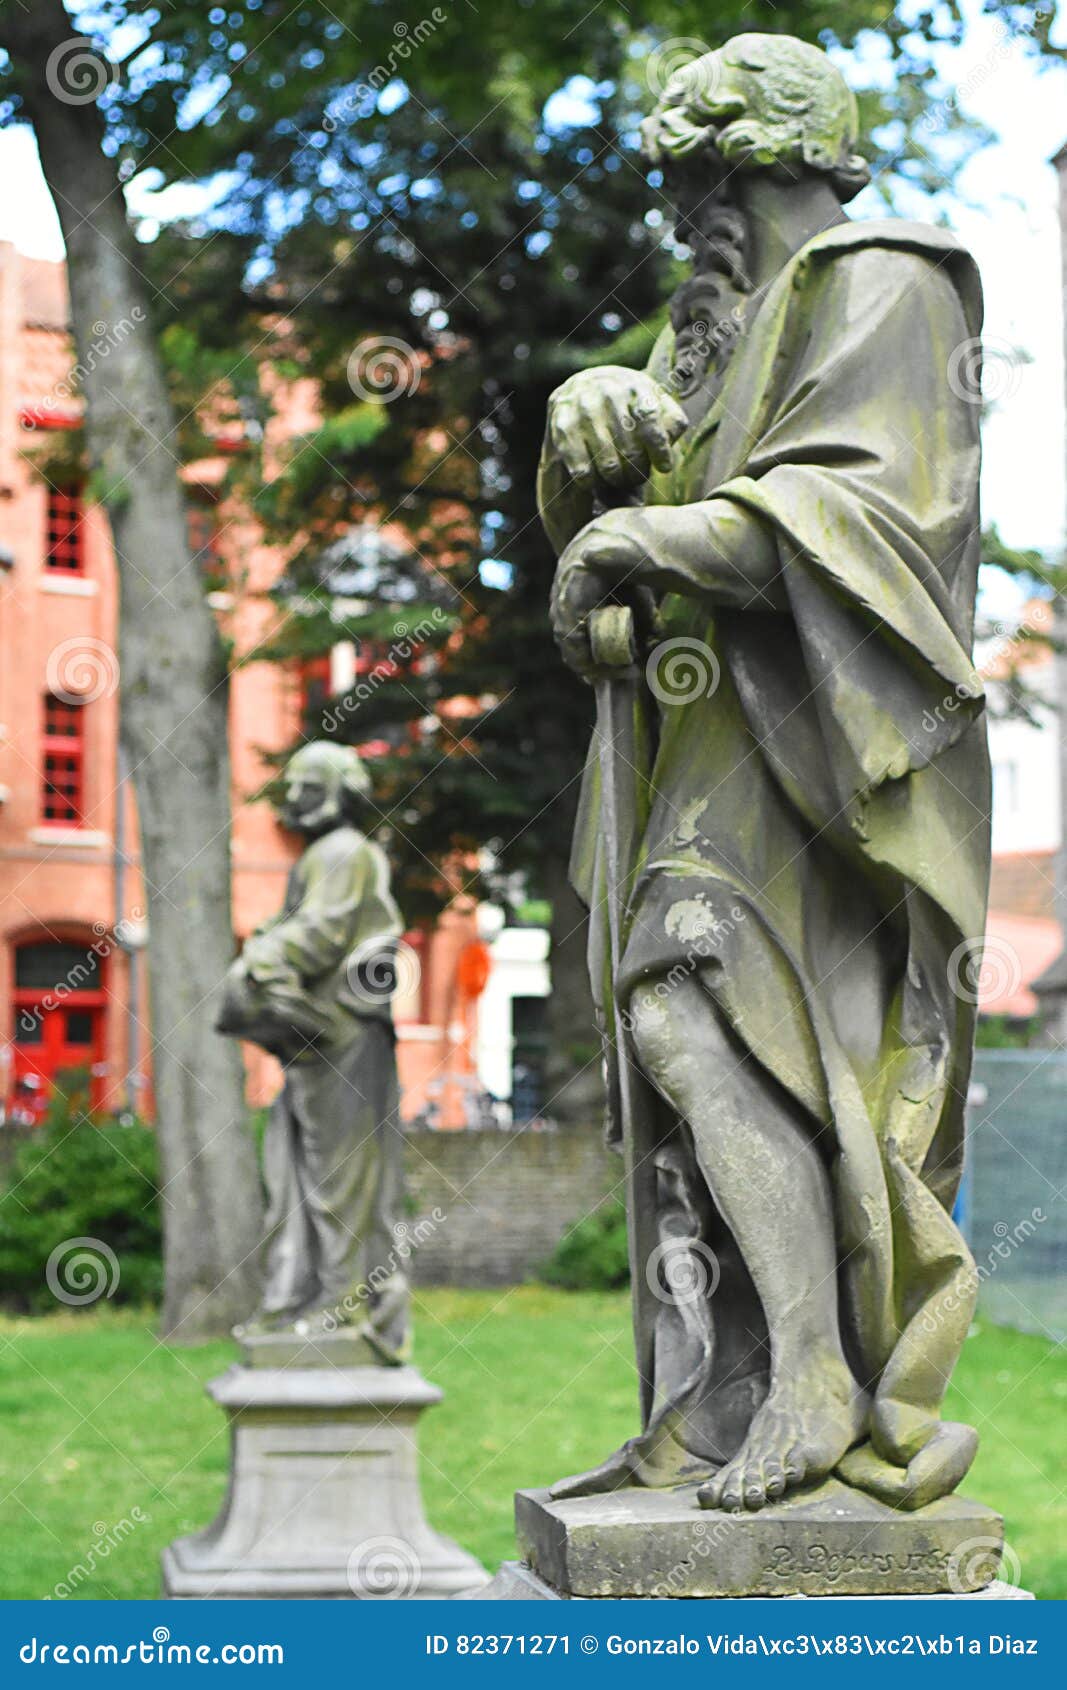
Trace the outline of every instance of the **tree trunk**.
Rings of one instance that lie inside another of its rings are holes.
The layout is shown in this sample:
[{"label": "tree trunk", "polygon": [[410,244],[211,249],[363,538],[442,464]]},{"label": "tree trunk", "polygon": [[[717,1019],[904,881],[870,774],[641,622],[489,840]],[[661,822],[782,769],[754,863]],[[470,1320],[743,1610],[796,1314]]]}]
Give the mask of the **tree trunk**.
[{"label": "tree trunk", "polygon": [[32,123],[66,243],[74,336],[82,378],[93,493],[106,507],[114,538],[120,585],[121,734],[137,798],[150,931],[149,962],[154,1073],[161,1159],[165,1273],[164,1336],[190,1342],[221,1332],[249,1313],[256,1300],[262,1203],[254,1147],[245,1119],[239,1052],[212,1030],[216,995],[232,954],[227,677],[221,641],[187,542],[185,500],[174,449],[174,421],[120,185],[101,147],[103,123],[95,104],[85,102],[86,74],[105,82],[105,62],[87,39],[76,35],[60,0],[34,0],[33,6],[4,8],[0,42],[11,54],[25,113]]}]

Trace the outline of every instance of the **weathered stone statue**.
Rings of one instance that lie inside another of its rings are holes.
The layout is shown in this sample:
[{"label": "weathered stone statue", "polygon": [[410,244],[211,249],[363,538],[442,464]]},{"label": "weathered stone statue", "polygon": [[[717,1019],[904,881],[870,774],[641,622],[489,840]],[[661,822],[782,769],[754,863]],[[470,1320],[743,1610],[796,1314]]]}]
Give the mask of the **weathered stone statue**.
[{"label": "weathered stone statue", "polygon": [[[973,1311],[976,1271],[951,1215],[960,1172],[975,1009],[956,972],[983,932],[989,853],[989,772],[981,690],[970,656],[978,558],[979,407],[957,372],[976,352],[982,300],[975,264],[944,231],[901,221],[848,222],[841,208],[866,181],[852,93],[825,54],[791,37],[744,34],[675,73],[642,133],[693,260],[645,371],[598,367],[572,377],[552,396],[539,485],[542,519],[559,556],[551,618],[566,662],[598,684],[600,721],[575,841],[574,878],[592,913],[591,974],[608,1041],[610,1091],[626,1158],[642,1431],[596,1469],[519,1500],[520,1533],[538,1570],[583,1594],[655,1594],[665,1540],[684,1557],[680,1595],[830,1589],[828,1535],[853,1521],[867,1547],[838,1589],[952,1589],[951,1558],[963,1537],[993,1544],[1000,1525],[975,1503],[940,1504],[969,1468],[977,1434],[941,1418],[941,1401]],[[670,1505],[631,1500],[689,1482],[688,1508],[725,1511],[731,1554],[704,1566]],[[884,1522],[933,1503],[903,1558]],[[807,1521],[802,1554],[770,1516]],[[638,650],[628,669],[626,611],[630,607]]]},{"label": "weathered stone statue", "polygon": [[271,1112],[263,1154],[269,1195],[264,1303],[258,1320],[235,1330],[245,1359],[206,1387],[231,1423],[230,1475],[222,1510],[207,1529],[175,1540],[163,1553],[163,1593],[170,1597],[445,1598],[483,1585],[484,1569],[457,1544],[431,1530],[423,1511],[417,1473],[416,1430],[419,1417],[443,1395],[409,1363],[408,1294],[399,1221],[402,1157],[391,1008],[400,922],[384,853],[359,828],[370,797],[370,779],[354,749],[318,741],[298,750],[285,769],[284,822],[309,840],[290,876],[283,910],[249,939],[228,976],[218,1030],[258,1042],[284,1062],[285,1084]]},{"label": "weathered stone statue", "polygon": [[385,855],[359,828],[371,787],[366,771],[353,748],[317,741],[296,752],[286,768],[282,823],[307,838],[308,845],[291,872],[283,910],[248,940],[228,979],[218,1030],[259,1043],[285,1064],[285,1085],[271,1111],[264,1147],[264,1166],[269,1192],[265,1283],[260,1323],[264,1328],[360,1326],[388,1360],[400,1357],[406,1340],[408,1286],[391,1247],[400,1196],[402,1158],[391,998],[395,981],[394,952],[402,928]]}]

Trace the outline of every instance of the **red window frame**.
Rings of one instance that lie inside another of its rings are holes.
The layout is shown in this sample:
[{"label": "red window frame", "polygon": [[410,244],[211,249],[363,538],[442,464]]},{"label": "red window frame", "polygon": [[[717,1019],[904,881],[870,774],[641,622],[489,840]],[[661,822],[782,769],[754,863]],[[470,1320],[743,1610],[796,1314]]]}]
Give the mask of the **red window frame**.
[{"label": "red window frame", "polygon": [[84,530],[84,502],[81,488],[76,486],[50,487],[48,491],[46,526],[45,567],[49,570],[68,575],[82,575],[85,569]]},{"label": "red window frame", "polygon": [[47,693],[44,700],[44,715],[42,755],[41,821],[44,826],[84,826],[84,705]]}]

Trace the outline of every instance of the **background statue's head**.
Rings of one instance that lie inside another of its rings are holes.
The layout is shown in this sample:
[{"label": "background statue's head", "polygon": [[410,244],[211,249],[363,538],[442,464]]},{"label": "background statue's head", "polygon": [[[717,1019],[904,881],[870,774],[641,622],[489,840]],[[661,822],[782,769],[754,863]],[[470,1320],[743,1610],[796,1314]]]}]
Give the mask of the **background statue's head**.
[{"label": "background statue's head", "polygon": [[809,171],[826,175],[842,203],[850,199],[869,179],[868,166],[855,151],[858,135],[857,102],[843,77],[824,52],[790,35],[745,33],[673,71],[650,117],[641,125],[645,156],[669,176],[692,165],[720,172],[767,170],[784,180],[797,180]]},{"label": "background statue's head", "polygon": [[284,772],[284,796],[280,812],[283,825],[295,831],[315,835],[328,831],[342,822],[358,819],[371,793],[371,782],[364,764],[353,747],[320,740],[305,745],[291,757]]}]

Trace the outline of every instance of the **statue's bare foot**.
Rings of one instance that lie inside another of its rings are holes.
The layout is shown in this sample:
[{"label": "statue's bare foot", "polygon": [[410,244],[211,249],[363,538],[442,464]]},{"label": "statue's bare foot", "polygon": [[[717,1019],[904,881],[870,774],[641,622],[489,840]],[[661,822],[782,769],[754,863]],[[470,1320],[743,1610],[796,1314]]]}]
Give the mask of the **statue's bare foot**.
[{"label": "statue's bare foot", "polygon": [[804,1372],[774,1385],[762,1407],[756,1412],[740,1451],[698,1490],[700,1506],[733,1511],[758,1510],[799,1486],[814,1484],[830,1473],[847,1450],[865,1434],[869,1397],[854,1381],[846,1365],[837,1357],[827,1357],[806,1366]]}]

